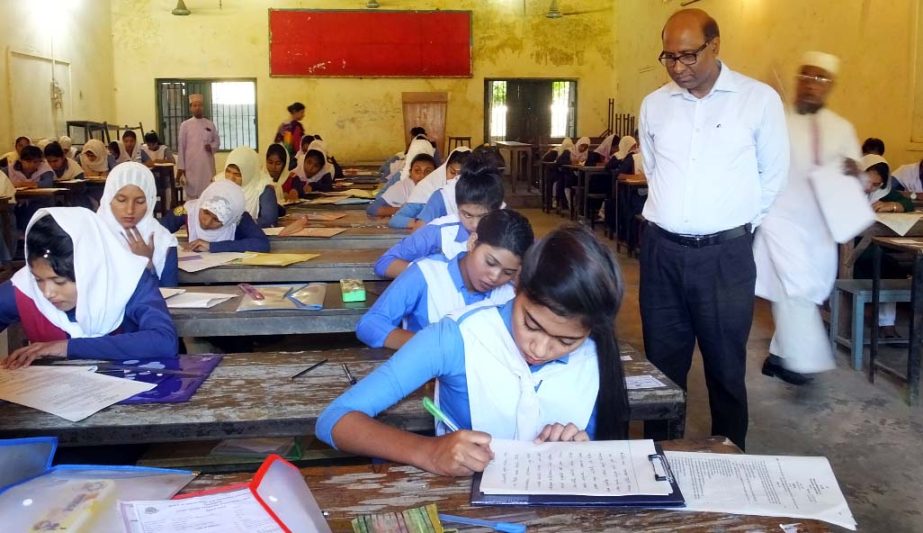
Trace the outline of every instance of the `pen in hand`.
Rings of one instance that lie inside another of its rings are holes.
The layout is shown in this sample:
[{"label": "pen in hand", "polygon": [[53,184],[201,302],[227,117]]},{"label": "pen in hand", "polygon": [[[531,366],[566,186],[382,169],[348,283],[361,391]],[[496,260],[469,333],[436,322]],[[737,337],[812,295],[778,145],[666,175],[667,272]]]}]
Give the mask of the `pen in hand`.
[{"label": "pen in hand", "polygon": [[450,418],[428,397],[423,397],[423,405],[426,411],[427,411],[439,421],[443,423],[450,432],[460,431],[458,425]]},{"label": "pen in hand", "polygon": [[357,379],[353,376],[348,367],[346,363],[343,363],[342,366],[343,369],[347,379],[350,385],[354,385],[357,383]]}]

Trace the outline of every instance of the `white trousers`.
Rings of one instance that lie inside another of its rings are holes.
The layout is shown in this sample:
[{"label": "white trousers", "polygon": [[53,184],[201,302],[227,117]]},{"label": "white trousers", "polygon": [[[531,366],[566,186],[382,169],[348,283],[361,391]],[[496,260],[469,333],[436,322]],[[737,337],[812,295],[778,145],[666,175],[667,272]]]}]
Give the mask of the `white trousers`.
[{"label": "white trousers", "polygon": [[880,327],[885,326],[894,326],[896,321],[896,302],[890,302],[888,303],[880,303],[879,307],[878,324]]},{"label": "white trousers", "polygon": [[785,369],[801,373],[817,373],[837,368],[827,332],[824,326],[818,305],[808,300],[787,298],[772,304],[772,312],[775,324],[775,331],[770,344],[770,353],[782,357]]}]

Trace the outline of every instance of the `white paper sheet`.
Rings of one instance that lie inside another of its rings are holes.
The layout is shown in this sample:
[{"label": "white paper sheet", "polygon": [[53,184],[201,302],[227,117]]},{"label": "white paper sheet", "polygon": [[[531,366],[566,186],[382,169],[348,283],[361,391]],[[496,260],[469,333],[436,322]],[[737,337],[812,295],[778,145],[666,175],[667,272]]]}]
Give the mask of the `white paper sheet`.
[{"label": "white paper sheet", "polygon": [[652,440],[561,442],[536,444],[529,441],[518,441],[495,439],[489,444],[495,456],[484,471],[480,488],[486,494],[619,496],[630,495],[665,495],[673,493],[669,481],[656,481],[654,467],[648,456],[657,452]]},{"label": "white paper sheet", "polygon": [[178,266],[181,270],[192,273],[222,265],[246,257],[247,253],[231,252],[210,253],[206,252],[193,252],[180,250],[178,254]]},{"label": "white paper sheet", "polygon": [[12,370],[0,370],[0,399],[26,406],[56,415],[73,422],[79,421],[111,405],[140,393],[153,389],[156,384],[125,379],[88,372],[87,368],[34,366]]},{"label": "white paper sheet", "polygon": [[236,491],[199,496],[186,499],[158,501],[120,501],[120,508],[124,520],[125,530],[129,533],[273,533],[284,531],[257,501],[247,487]]},{"label": "white paper sheet", "polygon": [[876,220],[893,231],[900,236],[906,236],[915,225],[923,219],[923,215],[916,213],[877,213]]},{"label": "white paper sheet", "polygon": [[285,228],[283,227],[269,227],[265,228],[262,228],[265,235],[270,236],[276,236],[280,234]]},{"label": "white paper sheet", "polygon": [[185,292],[172,297],[166,301],[167,307],[171,309],[205,309],[210,308],[237,296],[238,294]]},{"label": "white paper sheet", "polygon": [[680,452],[666,452],[667,459],[686,502],[684,510],[765,516],[817,519],[855,530],[856,524],[827,459],[823,457],[800,457]]},{"label": "white paper sheet", "polygon": [[628,376],[625,378],[626,384],[626,388],[629,390],[641,389],[658,388],[666,387],[666,384],[651,375],[640,375],[638,376]]},{"label": "white paper sheet", "polygon": [[159,289],[161,294],[164,299],[168,299],[174,296],[182,294],[187,291],[184,289],[162,287]]}]

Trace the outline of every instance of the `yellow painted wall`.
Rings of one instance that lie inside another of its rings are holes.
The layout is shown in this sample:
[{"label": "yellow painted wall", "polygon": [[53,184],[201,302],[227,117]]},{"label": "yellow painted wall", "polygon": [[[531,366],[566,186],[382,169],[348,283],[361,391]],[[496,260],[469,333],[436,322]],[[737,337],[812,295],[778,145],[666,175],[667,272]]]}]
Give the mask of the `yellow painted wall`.
[{"label": "yellow painted wall", "polygon": [[309,106],[304,123],[309,131],[322,134],[339,160],[382,158],[403,148],[401,91],[448,91],[450,100],[447,117],[447,135],[470,135],[477,143],[483,136],[483,78],[488,77],[557,77],[578,79],[578,134],[597,135],[606,127],[607,98],[614,97],[615,54],[612,27],[613,0],[574,2],[599,12],[551,20],[544,17],[548,0],[525,0],[506,0],[384,0],[383,8],[430,10],[438,8],[473,11],[473,78],[460,79],[269,78],[268,68],[268,8],[361,8],[363,0],[294,1],[270,0],[224,0],[220,11],[217,0],[185,0],[192,13],[188,18],[170,15],[174,0],[112,0],[116,109],[119,122],[155,124],[154,77],[256,77],[260,149],[271,142],[278,124],[287,117],[286,106],[296,100]]},{"label": "yellow painted wall", "polygon": [[[704,0],[692,6],[706,10],[718,21],[721,32],[721,56],[731,68],[776,86],[784,85],[788,95],[793,96],[793,80],[802,52],[814,49],[834,53],[843,59],[841,74],[828,105],[853,123],[861,140],[870,136],[881,137],[887,145],[886,157],[893,165],[919,160],[923,145],[910,143],[914,97],[923,105],[923,86],[914,87],[914,69],[922,68],[923,57],[916,57],[921,0]],[[661,50],[660,29],[670,14],[680,8],[678,1],[618,0],[616,38],[620,104],[627,110],[637,110],[643,97],[668,79],[665,71],[656,59]],[[774,83],[776,71],[783,83]]]},{"label": "yellow painted wall", "polygon": [[1,0],[0,5],[0,58],[2,78],[0,88],[0,154],[10,150],[17,135],[48,137],[64,132],[49,131],[28,119],[17,125],[15,132],[11,119],[11,82],[24,87],[35,106],[51,108],[50,89],[51,63],[45,63],[47,70],[39,69],[38,75],[24,79],[10,79],[10,49],[33,55],[70,61],[70,91],[64,95],[67,113],[56,117],[60,123],[68,119],[111,120],[115,118],[112,94],[113,72],[110,7],[108,1],[94,0]]}]

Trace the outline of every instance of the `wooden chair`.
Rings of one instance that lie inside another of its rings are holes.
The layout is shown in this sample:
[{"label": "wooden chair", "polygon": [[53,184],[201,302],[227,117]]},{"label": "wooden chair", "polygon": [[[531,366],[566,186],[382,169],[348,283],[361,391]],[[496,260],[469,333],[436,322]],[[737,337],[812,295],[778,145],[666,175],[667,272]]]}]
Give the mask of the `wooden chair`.
[{"label": "wooden chair", "polygon": [[456,148],[463,146],[472,147],[471,137],[465,136],[448,136],[447,152],[450,152]]},{"label": "wooden chair", "polygon": [[[864,347],[867,343],[864,336],[865,328],[865,304],[872,302],[872,280],[862,279],[841,279],[836,281],[830,304],[831,308],[829,336],[832,348],[835,354],[838,345],[842,345],[850,350],[853,368],[860,371],[863,367]],[[911,292],[910,287],[911,279],[882,279],[880,293],[880,302],[884,303],[893,302],[909,302]],[[852,309],[851,322],[851,336],[839,335],[840,310],[842,294],[850,299]],[[888,340],[880,339],[879,344],[906,344],[908,339],[896,339]],[[877,317],[873,317],[873,327],[877,327]]]}]

